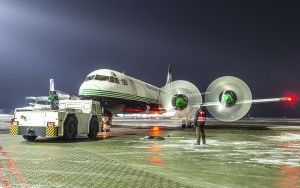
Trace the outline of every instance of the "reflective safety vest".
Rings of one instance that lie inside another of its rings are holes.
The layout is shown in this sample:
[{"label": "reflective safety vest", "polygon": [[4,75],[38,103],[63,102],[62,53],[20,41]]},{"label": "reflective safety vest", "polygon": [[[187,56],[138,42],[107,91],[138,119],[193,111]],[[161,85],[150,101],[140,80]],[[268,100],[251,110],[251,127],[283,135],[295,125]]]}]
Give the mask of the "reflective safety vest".
[{"label": "reflective safety vest", "polygon": [[201,110],[198,115],[197,122],[202,123],[204,123],[206,120],[206,115],[205,111]]}]

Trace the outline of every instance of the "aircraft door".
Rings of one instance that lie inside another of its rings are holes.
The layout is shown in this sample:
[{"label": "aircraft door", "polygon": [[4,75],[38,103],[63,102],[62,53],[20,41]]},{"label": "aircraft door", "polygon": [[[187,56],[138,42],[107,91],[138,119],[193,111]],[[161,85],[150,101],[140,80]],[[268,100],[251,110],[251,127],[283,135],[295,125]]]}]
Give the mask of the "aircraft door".
[{"label": "aircraft door", "polygon": [[130,84],[131,84],[133,95],[137,95],[137,90],[135,84],[133,80],[129,79]]}]

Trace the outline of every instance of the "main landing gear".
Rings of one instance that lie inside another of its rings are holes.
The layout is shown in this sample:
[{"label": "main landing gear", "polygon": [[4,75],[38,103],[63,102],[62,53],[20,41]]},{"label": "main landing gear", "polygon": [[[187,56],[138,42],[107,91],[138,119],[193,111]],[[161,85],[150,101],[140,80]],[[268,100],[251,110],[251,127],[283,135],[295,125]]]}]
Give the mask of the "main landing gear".
[{"label": "main landing gear", "polygon": [[194,126],[191,120],[189,120],[183,119],[182,122],[182,129],[189,128],[194,128]]}]

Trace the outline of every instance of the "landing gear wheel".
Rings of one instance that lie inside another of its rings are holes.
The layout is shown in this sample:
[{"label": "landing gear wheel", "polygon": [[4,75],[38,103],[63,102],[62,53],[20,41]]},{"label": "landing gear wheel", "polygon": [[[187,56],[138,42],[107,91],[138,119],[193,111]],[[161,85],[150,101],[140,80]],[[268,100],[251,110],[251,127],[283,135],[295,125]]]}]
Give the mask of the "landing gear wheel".
[{"label": "landing gear wheel", "polygon": [[75,115],[71,115],[67,117],[64,123],[64,130],[63,135],[64,139],[69,140],[67,141],[74,140],[77,134],[77,129],[78,125],[77,127],[78,122],[76,117]]},{"label": "landing gear wheel", "polygon": [[188,128],[192,128],[192,124],[190,120],[188,123],[188,127],[187,125]]},{"label": "landing gear wheel", "polygon": [[185,129],[186,127],[186,121],[184,120],[182,120],[182,129]]},{"label": "landing gear wheel", "polygon": [[104,131],[109,132],[110,132],[112,124],[112,119],[111,121],[112,117],[111,116],[108,117],[109,119],[108,123],[109,121],[107,128],[106,126],[106,130]]},{"label": "landing gear wheel", "polygon": [[[99,132],[104,132],[103,125],[103,118],[101,116],[99,126]],[[99,121],[99,120],[98,119],[98,121]]]},{"label": "landing gear wheel", "polygon": [[93,116],[90,121],[89,126],[89,132],[88,137],[91,139],[96,139],[97,137],[97,135],[99,131],[99,122],[97,117],[95,116]]},{"label": "landing gear wheel", "polygon": [[23,138],[28,141],[31,142],[36,141],[34,140],[38,137],[37,136],[23,135]]}]

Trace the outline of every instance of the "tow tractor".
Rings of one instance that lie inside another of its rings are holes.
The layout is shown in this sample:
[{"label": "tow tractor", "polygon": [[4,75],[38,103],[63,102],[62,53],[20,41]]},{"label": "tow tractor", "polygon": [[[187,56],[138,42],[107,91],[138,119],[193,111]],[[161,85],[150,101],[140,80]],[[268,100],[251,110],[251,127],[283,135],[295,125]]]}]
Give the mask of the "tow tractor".
[{"label": "tow tractor", "polygon": [[[27,99],[36,100],[35,104],[30,102],[30,106],[22,108],[16,108],[10,128],[10,135],[22,135],[25,140],[34,141],[38,136],[43,137],[54,137],[61,136],[68,140],[74,140],[77,135],[87,134],[89,138],[94,139],[96,138],[99,131],[99,126],[101,126],[101,119],[103,110],[99,102],[91,100],[80,100],[69,95],[62,94],[54,90],[54,83],[52,79],[50,81],[50,95],[47,97],[30,97]],[[44,101],[44,104],[39,104],[38,101]]]}]

